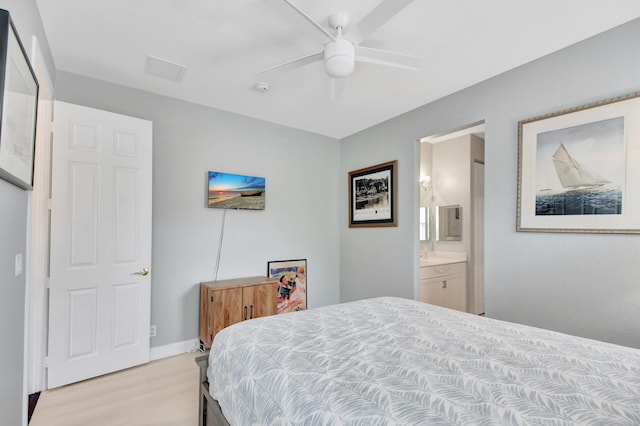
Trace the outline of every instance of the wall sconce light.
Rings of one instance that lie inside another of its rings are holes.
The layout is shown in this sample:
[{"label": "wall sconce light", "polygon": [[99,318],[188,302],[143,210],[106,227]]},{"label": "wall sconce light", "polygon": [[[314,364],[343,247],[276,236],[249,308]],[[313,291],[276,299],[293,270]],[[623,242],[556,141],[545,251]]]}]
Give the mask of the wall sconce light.
[{"label": "wall sconce light", "polygon": [[430,183],[431,179],[430,176],[423,176],[419,181],[420,184],[423,189],[423,190],[428,191],[430,188]]}]

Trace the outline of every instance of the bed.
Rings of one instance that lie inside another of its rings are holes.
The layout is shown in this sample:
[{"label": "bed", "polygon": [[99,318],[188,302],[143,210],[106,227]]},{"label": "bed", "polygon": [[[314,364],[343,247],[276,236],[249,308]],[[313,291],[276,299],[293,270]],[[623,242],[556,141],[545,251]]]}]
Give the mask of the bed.
[{"label": "bed", "polygon": [[559,425],[640,425],[640,350],[468,314],[402,298],[384,297],[363,300],[241,322],[217,333],[209,355],[201,357],[201,425],[263,425],[521,425],[536,424]]}]

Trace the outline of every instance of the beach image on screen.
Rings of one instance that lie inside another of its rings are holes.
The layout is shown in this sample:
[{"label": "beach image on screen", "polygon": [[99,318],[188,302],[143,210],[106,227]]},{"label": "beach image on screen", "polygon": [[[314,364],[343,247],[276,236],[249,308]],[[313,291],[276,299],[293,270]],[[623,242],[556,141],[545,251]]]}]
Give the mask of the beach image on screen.
[{"label": "beach image on screen", "polygon": [[210,171],[208,174],[208,207],[215,208],[265,210],[265,178],[234,174],[216,172]]}]

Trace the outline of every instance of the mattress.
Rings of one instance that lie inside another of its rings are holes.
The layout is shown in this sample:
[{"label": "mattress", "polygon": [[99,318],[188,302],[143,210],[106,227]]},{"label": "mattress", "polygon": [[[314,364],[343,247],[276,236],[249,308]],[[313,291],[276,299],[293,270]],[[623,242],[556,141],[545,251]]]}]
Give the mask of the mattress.
[{"label": "mattress", "polygon": [[402,298],[374,298],[242,322],[227,328],[217,334],[211,349],[207,373],[212,397],[217,400],[230,425],[531,425],[640,425],[640,350],[634,349],[468,314]]}]

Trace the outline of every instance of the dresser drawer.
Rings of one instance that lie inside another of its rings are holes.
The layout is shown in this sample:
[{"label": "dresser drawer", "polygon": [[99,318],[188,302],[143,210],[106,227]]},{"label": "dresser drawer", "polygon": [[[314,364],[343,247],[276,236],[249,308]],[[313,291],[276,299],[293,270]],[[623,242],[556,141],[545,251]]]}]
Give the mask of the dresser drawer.
[{"label": "dresser drawer", "polygon": [[462,274],[466,274],[466,262],[459,262],[457,263],[445,264],[441,265],[427,266],[420,268],[420,278],[435,278],[448,275]]}]

